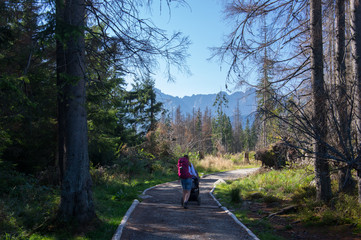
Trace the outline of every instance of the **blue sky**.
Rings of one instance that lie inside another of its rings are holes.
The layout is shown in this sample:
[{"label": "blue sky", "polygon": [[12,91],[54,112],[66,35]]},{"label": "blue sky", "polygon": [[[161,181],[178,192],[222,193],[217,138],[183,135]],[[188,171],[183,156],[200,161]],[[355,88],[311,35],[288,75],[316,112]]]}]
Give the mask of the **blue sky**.
[{"label": "blue sky", "polygon": [[159,11],[159,1],[153,1],[155,6],[152,10],[152,15],[148,14],[147,18],[151,18],[155,25],[162,29],[172,32],[179,31],[190,38],[191,44],[188,52],[190,56],[187,60],[187,64],[192,75],[177,72],[176,68],[172,73],[176,78],[176,82],[167,82],[167,78],[164,74],[164,68],[161,67],[154,77],[155,81],[155,87],[159,89],[164,93],[179,97],[188,96],[195,94],[202,94],[217,93],[222,90],[226,90],[225,85],[228,66],[224,64],[220,64],[217,59],[207,60],[211,55],[210,47],[219,47],[223,42],[224,36],[230,32],[231,28],[227,27],[227,22],[224,20],[223,9],[224,0],[187,0],[188,6],[183,6],[175,7],[171,3],[171,12],[170,14],[163,0],[162,12]]}]

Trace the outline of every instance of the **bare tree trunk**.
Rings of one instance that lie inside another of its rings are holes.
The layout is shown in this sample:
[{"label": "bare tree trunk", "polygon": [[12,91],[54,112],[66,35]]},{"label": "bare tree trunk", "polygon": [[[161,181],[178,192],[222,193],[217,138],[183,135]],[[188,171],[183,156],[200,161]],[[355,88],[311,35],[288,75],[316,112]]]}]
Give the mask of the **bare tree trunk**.
[{"label": "bare tree trunk", "polygon": [[[337,0],[336,3],[336,58],[336,71],[337,93],[338,98],[337,105],[339,120],[340,133],[339,140],[339,145],[342,149],[344,155],[348,160],[352,159],[349,153],[350,148],[349,143],[350,129],[350,125],[348,119],[347,96],[346,69],[345,56],[345,0]],[[338,173],[339,177],[339,191],[347,191],[353,187],[353,181],[352,176],[347,164],[339,163],[338,166],[340,169]]]},{"label": "bare tree trunk", "polygon": [[360,158],[361,152],[361,93],[361,34],[361,9],[360,0],[351,0],[350,5],[351,3],[351,24],[352,46],[353,70],[353,72],[356,84],[357,84],[356,99],[357,109],[356,107],[357,126],[358,134],[357,139],[359,144],[358,149],[357,173],[358,187],[358,195],[359,203],[361,203],[361,156]]},{"label": "bare tree trunk", "polygon": [[85,4],[84,0],[66,0],[64,7],[64,22],[69,30],[67,39],[61,39],[67,43],[63,45],[65,64],[65,78],[66,82],[63,92],[64,94],[65,104],[60,105],[65,108],[60,110],[65,113],[65,131],[66,161],[64,176],[62,181],[61,196],[61,201],[59,209],[59,216],[63,221],[75,220],[81,223],[87,223],[95,217],[95,212],[92,197],[92,183],[89,171],[88,142],[87,132],[87,118],[85,106],[85,70],[84,61],[85,49],[84,34]]},{"label": "bare tree trunk", "polygon": [[323,63],[323,54],[322,31],[322,9],[321,0],[311,0],[310,5],[311,35],[311,75],[312,87],[313,109],[313,123],[315,134],[315,142],[314,146],[315,158],[315,170],[317,189],[317,200],[328,201],[331,197],[331,189],[329,171],[329,165],[325,157],[327,149],[324,143],[325,143],[327,135],[326,112],[326,94],[324,86]]}]

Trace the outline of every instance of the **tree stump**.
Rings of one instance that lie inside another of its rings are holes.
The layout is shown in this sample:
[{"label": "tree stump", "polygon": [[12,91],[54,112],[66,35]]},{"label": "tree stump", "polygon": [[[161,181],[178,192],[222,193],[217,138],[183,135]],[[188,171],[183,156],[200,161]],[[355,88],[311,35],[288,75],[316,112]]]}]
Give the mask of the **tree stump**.
[{"label": "tree stump", "polygon": [[249,152],[245,152],[244,155],[244,162],[248,164],[250,163],[249,158]]}]

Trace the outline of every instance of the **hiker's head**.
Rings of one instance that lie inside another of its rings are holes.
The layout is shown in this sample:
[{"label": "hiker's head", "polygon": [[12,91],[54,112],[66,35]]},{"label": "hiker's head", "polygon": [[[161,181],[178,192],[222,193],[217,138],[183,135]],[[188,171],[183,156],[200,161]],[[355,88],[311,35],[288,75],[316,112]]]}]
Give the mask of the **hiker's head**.
[{"label": "hiker's head", "polygon": [[184,155],[184,159],[185,158],[189,159],[188,155]]}]

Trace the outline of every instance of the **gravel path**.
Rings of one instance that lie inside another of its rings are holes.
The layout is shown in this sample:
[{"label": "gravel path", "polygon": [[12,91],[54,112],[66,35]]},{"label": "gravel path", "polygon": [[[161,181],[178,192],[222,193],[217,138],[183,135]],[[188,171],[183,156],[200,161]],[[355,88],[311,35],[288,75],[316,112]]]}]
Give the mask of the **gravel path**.
[{"label": "gravel path", "polygon": [[[113,238],[125,240],[129,239],[136,240],[140,239],[149,240],[155,240],[206,239],[236,239],[253,240],[257,239],[251,232],[240,223],[238,223],[223,209],[219,207],[209,193],[212,189],[215,182],[219,179],[234,179],[247,176],[249,174],[256,171],[258,169],[240,169],[238,170],[208,175],[200,180],[200,187],[201,204],[199,207],[197,202],[189,202],[189,209],[184,209],[180,204],[182,189],[178,181],[170,182],[159,185],[146,191],[145,196],[145,200],[139,203],[134,209],[129,216],[126,215]],[[124,219],[126,219],[126,225]]]}]

